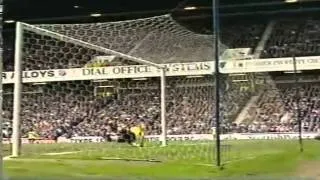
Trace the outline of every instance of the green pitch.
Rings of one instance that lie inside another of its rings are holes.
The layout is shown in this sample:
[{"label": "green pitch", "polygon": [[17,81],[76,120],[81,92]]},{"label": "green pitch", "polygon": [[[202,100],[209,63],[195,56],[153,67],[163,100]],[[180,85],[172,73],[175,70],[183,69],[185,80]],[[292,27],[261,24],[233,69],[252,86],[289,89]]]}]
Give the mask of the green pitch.
[{"label": "green pitch", "polygon": [[[91,177],[113,177],[125,179],[144,177],[155,179],[183,178],[187,177],[196,179],[200,178],[232,176],[238,177],[243,176],[274,176],[278,177],[298,175],[301,166],[314,162],[320,166],[320,142],[311,140],[304,141],[304,152],[300,153],[297,141],[252,141],[227,141],[222,143],[222,161],[224,164],[224,170],[219,169],[214,166],[215,160],[215,150],[213,142],[169,142],[168,147],[161,147],[157,144],[149,143],[143,148],[132,147],[126,144],[109,143],[91,144],[44,144],[22,145],[22,156],[15,159],[5,160],[5,170],[8,175],[14,179],[29,177],[38,177],[41,179],[48,179],[56,177],[58,179],[79,179]],[[9,154],[8,146],[4,153]]]}]

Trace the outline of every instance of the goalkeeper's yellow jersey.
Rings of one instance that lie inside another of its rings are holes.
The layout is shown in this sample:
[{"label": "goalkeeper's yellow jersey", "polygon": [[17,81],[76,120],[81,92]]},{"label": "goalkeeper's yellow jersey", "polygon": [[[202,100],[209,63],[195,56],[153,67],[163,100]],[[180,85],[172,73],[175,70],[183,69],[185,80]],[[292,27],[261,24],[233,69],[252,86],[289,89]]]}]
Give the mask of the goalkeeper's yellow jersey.
[{"label": "goalkeeper's yellow jersey", "polygon": [[130,128],[130,131],[135,134],[135,135],[140,137],[143,136],[144,136],[144,129],[145,129],[143,125],[139,125],[141,126],[135,126]]},{"label": "goalkeeper's yellow jersey", "polygon": [[28,139],[37,139],[38,136],[36,132],[32,131],[31,131],[29,132],[28,133]]}]

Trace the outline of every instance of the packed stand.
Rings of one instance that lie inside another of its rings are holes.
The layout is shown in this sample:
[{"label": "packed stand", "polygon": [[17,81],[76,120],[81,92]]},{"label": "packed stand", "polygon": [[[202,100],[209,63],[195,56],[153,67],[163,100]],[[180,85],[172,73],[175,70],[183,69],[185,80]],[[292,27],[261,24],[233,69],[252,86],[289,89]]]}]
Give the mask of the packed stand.
[{"label": "packed stand", "polygon": [[[84,136],[88,136],[99,135],[94,130],[96,129],[105,132],[109,130],[115,133],[124,126],[132,126],[140,120],[144,120],[148,126],[147,133],[150,134],[161,134],[160,113],[161,113],[160,104],[160,92],[159,81],[153,80],[154,81],[138,82],[127,82],[119,86],[117,98],[113,102],[98,113],[99,119],[95,120],[84,121],[74,128],[75,135]],[[212,119],[213,113],[209,113],[213,111],[213,91],[212,82],[201,82],[185,84],[186,83],[178,78],[172,81],[168,81],[169,86],[167,89],[166,101],[167,107],[167,117],[168,134],[198,133],[210,130],[210,124]]]},{"label": "packed stand", "polygon": [[[255,133],[260,132],[298,132],[297,109],[297,100],[296,89],[294,84],[277,84],[276,88],[271,88],[265,89],[260,98],[254,109],[250,121],[242,123],[237,127],[239,131],[246,132],[251,132]],[[302,122],[303,131],[308,132],[320,132],[320,84],[318,83],[313,84],[309,83],[302,83],[297,85],[299,93],[298,97],[299,103],[299,117]]]},{"label": "packed stand", "polygon": [[[40,137],[47,138],[55,138],[62,135],[67,137],[76,136],[104,136],[111,133],[117,133],[123,126],[131,126],[143,119],[148,125],[147,133],[155,135],[161,133],[160,112],[160,81],[154,80],[141,82],[137,81],[126,82],[120,83],[117,89],[118,93],[108,97],[103,97],[93,96],[94,85],[88,81],[78,82],[65,82],[52,83],[45,85],[24,86],[24,92],[22,100],[22,112],[21,116],[22,124],[22,132],[24,136],[30,131],[36,131]],[[214,83],[212,78],[170,78],[168,83],[166,99],[167,113],[166,113],[168,132],[170,134],[189,134],[210,133],[214,120]],[[230,118],[235,116],[241,108],[240,102],[245,103],[249,95],[240,96],[238,88],[230,88],[225,95],[221,96],[223,101],[222,106],[225,121],[230,121]],[[5,98],[5,108],[8,119],[12,119],[12,94]]]},{"label": "packed stand", "polygon": [[319,44],[320,40],[320,33],[319,35],[320,27],[320,20],[313,18],[296,18],[294,19],[288,19],[276,21],[276,23],[266,45],[265,50],[260,57],[265,58],[271,58],[292,57],[293,55],[298,56],[318,56],[320,53],[320,48]]},{"label": "packed stand", "polygon": [[[32,130],[37,132],[41,138],[55,138],[62,135],[66,137],[79,136],[104,136],[117,133],[121,128],[134,125],[141,120],[145,121],[148,127],[147,134],[157,135],[161,133],[160,106],[160,92],[159,81],[153,79],[149,81],[123,81],[117,88],[117,93],[107,97],[101,97],[93,95],[94,85],[87,81],[71,83],[54,83],[50,85],[28,87],[30,86],[25,86],[22,101],[22,111],[21,118],[23,135]],[[221,97],[221,112],[223,132],[250,132],[254,133],[275,132],[290,132],[297,131],[297,121],[295,117],[295,91],[291,84],[278,84],[276,88],[270,89],[265,89],[255,107],[255,111],[249,121],[236,125],[233,122],[238,114],[249,100],[252,94],[241,84],[234,83],[225,87]],[[166,117],[168,134],[195,134],[210,133],[214,120],[215,107],[214,100],[214,83],[211,78],[171,78],[168,82],[166,101]],[[315,132],[320,130],[320,84],[299,84],[300,98],[300,116],[303,122],[304,131]],[[12,94],[7,94],[4,99],[5,117],[9,122],[12,117]]]},{"label": "packed stand", "polygon": [[221,39],[222,43],[226,45],[229,48],[250,48],[254,51],[260,41],[263,34],[268,23],[268,21],[266,21],[262,20],[258,22],[250,21],[241,21],[233,22],[229,20],[224,20],[227,22],[222,21],[221,32]]},{"label": "packed stand", "polygon": [[[79,123],[88,119],[96,119],[97,112],[109,102],[104,99],[94,98],[93,93],[93,87],[89,84],[86,85],[77,83],[63,82],[59,82],[55,83],[50,83],[50,85],[37,85],[33,86],[23,85],[23,93],[21,103],[21,132],[24,137],[31,131],[35,131],[40,137],[53,139],[63,134],[71,133],[70,130]],[[4,96],[4,116],[9,122],[12,118],[13,108],[13,102],[12,93]]]},{"label": "packed stand", "polygon": [[[161,133],[160,114],[160,91],[159,82],[155,80],[151,82],[146,81],[145,83],[135,82],[132,86],[119,88],[118,99],[114,101],[98,113],[99,120],[94,120],[84,121],[74,128],[75,135],[84,136],[89,136],[98,135],[96,131],[100,134],[110,131],[113,133],[125,126],[132,125],[141,120],[145,121],[149,125],[146,133],[156,135]],[[177,78],[169,79],[166,98],[167,110],[166,115],[168,134],[192,134],[211,133],[211,128],[214,124],[214,113],[215,109],[214,102],[214,89],[212,79],[190,78],[191,79]],[[230,88],[225,95],[221,96],[224,103],[221,104],[224,112],[224,117],[225,121],[230,121],[241,109],[240,101],[243,104],[248,100],[249,94],[244,93],[241,95],[238,88]]]},{"label": "packed stand", "polygon": [[[160,89],[158,80],[151,80],[143,82],[132,83],[131,87],[126,80],[117,86],[117,93],[113,98],[98,97],[93,94],[95,85],[87,81],[64,83],[49,83],[49,85],[37,86],[37,92],[33,92],[36,86],[25,85],[24,90],[32,92],[23,95],[22,102],[22,131],[24,135],[31,130],[35,130],[42,138],[55,138],[62,135],[67,137],[76,136],[104,136],[111,133],[116,133],[122,127],[135,124],[138,120],[144,120],[148,126],[147,134],[161,134],[160,115]],[[295,98],[292,84],[282,84],[273,89],[268,89],[263,92],[255,108],[249,123],[236,125],[232,123],[236,116],[240,112],[252,95],[249,91],[243,91],[241,85],[232,83],[223,87],[221,98],[222,125],[226,132],[288,132],[297,131],[297,121],[294,117]],[[210,133],[215,120],[214,115],[215,109],[213,80],[209,78],[168,78],[166,101],[167,110],[166,115],[168,134],[189,134]],[[75,67],[82,67],[95,57],[104,54],[89,48],[63,42],[44,36],[39,36],[29,32],[25,37],[25,55],[23,62],[24,70],[57,69]],[[311,20],[281,21],[274,28],[262,57],[270,58],[291,56],[291,47],[298,49],[296,56],[306,56],[319,54],[319,21]],[[84,28],[89,31],[83,31],[81,26],[48,27],[58,32],[66,29],[77,38],[95,43],[105,47],[125,53],[134,53],[138,55],[139,51],[131,51],[140,42],[149,42],[144,38],[151,32],[144,30],[138,33],[129,28],[124,31],[100,31],[97,24]],[[303,120],[304,131],[320,131],[320,90],[319,85],[299,84],[301,100],[299,105],[301,110],[300,115]],[[266,23],[248,25],[243,23],[233,25],[226,28],[222,27],[222,42],[231,48],[249,47],[255,49],[265,29]],[[5,117],[9,122],[12,117],[12,94],[6,96],[4,101]],[[115,30],[121,26],[116,23],[109,27]],[[168,44],[162,42],[162,51],[167,48]],[[168,52],[168,62],[172,61],[169,56],[177,58]],[[174,44],[176,49],[181,49],[181,44]],[[97,31],[91,31],[87,29],[94,29]],[[118,32],[113,34],[109,32]],[[11,88],[8,92],[12,92]]]}]

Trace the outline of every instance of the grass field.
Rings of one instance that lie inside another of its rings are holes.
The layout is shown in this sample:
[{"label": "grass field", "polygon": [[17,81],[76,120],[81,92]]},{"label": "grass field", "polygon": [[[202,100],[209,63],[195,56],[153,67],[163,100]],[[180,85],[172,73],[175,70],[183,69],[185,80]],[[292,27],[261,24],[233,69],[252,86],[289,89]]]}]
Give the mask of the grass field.
[{"label": "grass field", "polygon": [[[52,178],[61,179],[80,179],[109,177],[112,179],[126,179],[144,177],[154,179],[189,178],[232,177],[232,179],[238,179],[241,177],[263,179],[262,177],[272,177],[282,179],[289,177],[308,176],[318,178],[320,177],[320,141],[306,140],[304,143],[304,152],[300,153],[297,141],[287,141],[289,140],[277,141],[273,140],[255,141],[250,141],[231,141],[223,142],[222,155],[222,160],[225,167],[221,170],[214,166],[215,158],[214,157],[215,150],[213,142],[172,142],[166,147],[161,147],[155,144],[149,143],[143,148],[130,147],[126,144],[107,143],[93,144],[43,144],[23,145],[21,157],[5,161],[5,170],[8,175],[14,179],[26,179],[26,177],[38,177],[41,179],[48,179]],[[9,153],[8,146],[5,153]]]}]

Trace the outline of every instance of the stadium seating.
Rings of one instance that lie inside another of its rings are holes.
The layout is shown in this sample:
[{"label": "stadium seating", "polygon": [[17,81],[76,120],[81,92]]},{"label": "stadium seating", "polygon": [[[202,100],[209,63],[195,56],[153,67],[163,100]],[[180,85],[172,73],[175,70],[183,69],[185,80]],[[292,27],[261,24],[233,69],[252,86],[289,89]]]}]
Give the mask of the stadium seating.
[{"label": "stadium seating", "polygon": [[[265,89],[256,105],[253,105],[257,108],[254,108],[255,112],[251,115],[251,122],[247,122],[248,126],[247,127],[249,132],[291,132],[298,131],[298,126],[296,114],[296,94],[295,85],[291,84],[278,84],[276,88],[271,88]],[[313,84],[307,83],[305,84],[299,84],[297,88],[299,89],[299,107],[300,111],[299,114],[299,118],[301,118],[303,126],[303,131],[310,132],[317,132],[319,129],[320,116],[319,88],[320,88],[319,84]]]},{"label": "stadium seating", "polygon": [[[161,130],[160,119],[160,94],[159,79],[150,79],[143,81],[115,80],[116,97],[99,97],[94,94],[94,82],[84,81],[50,83],[41,85],[23,85],[22,114],[22,132],[24,136],[29,130],[34,129],[44,138],[54,138],[58,136],[104,136],[109,133],[116,133],[118,129],[125,125],[131,125],[143,119],[148,125],[148,134],[160,134]],[[221,109],[223,132],[288,132],[297,131],[297,120],[295,116],[295,89],[293,84],[287,83],[282,83],[252,91],[248,88],[243,88],[243,83],[235,83],[225,77],[221,97]],[[214,80],[209,77],[195,78],[171,77],[167,79],[166,112],[168,134],[189,134],[210,133],[214,120],[215,107],[214,100]],[[167,59],[160,62],[172,62],[176,59],[180,62],[187,57],[186,52],[198,47],[194,51],[196,56],[203,60],[207,60],[212,51],[202,51],[203,47],[209,45],[199,41],[189,44],[185,42],[176,45],[176,49],[166,51],[172,42],[166,42],[167,38],[163,36],[159,39],[159,48],[164,51],[157,52],[146,47],[154,42],[154,37],[150,39],[143,39],[149,34],[144,31],[134,32],[128,31],[117,34],[105,34],[101,31],[94,32],[107,38],[100,40],[92,38],[89,31],[85,33],[80,26],[70,27],[66,26],[75,37],[84,40],[88,39],[99,44],[118,51],[135,55],[146,53],[145,57],[153,59]],[[30,56],[24,57],[23,70],[54,69],[76,67],[83,67],[95,56],[104,54],[87,48],[59,42],[55,44],[49,37],[38,37],[30,32],[26,37],[25,49]],[[278,20],[261,56],[265,58],[287,57],[291,55],[291,47],[297,48],[296,56],[311,56],[320,54],[319,35],[320,21],[312,19],[306,20]],[[300,96],[300,117],[303,121],[303,131],[319,132],[320,128],[320,83],[303,83],[298,85]],[[236,48],[249,47],[253,49],[257,46],[264,31],[267,23],[259,23],[252,25],[237,23],[230,26],[222,27],[222,41],[227,47]],[[259,99],[249,111],[250,116],[249,120],[237,125],[234,120],[253,95],[259,95]],[[9,122],[12,118],[13,104],[12,93],[4,95],[4,116]],[[31,51],[36,38],[44,39],[49,43],[54,43],[50,47],[44,46],[36,47],[37,51]],[[142,41],[146,44],[141,44],[142,49],[133,51],[134,45]],[[5,84],[5,92],[12,92],[12,87]],[[6,70],[12,70],[12,63],[6,63]],[[62,48],[65,52],[56,52],[56,48]],[[121,60],[120,65],[128,64],[128,61]],[[190,49],[184,49],[179,46],[190,46]],[[59,32],[59,28],[54,30]]]},{"label": "stadium seating", "polygon": [[[116,98],[103,98],[95,97],[92,92],[93,84],[73,83],[61,83],[46,85],[39,89],[39,92],[30,92],[30,94],[25,94],[22,103],[23,107],[22,120],[22,133],[25,134],[31,129],[35,129],[41,137],[52,138],[58,135],[71,136],[103,136],[109,133],[116,133],[117,129],[125,125],[131,125],[142,119],[148,123],[148,134],[160,134],[161,130],[160,121],[160,99],[159,83],[153,81],[142,83],[138,81],[129,83],[124,81],[126,85],[119,89],[119,93]],[[224,122],[223,124],[224,132],[288,132],[297,131],[297,121],[293,118],[294,96],[294,91],[290,84],[278,85],[277,90],[266,89],[261,96],[251,123],[237,126],[232,123],[237,113],[239,112],[250,96],[250,92],[244,92],[240,93],[239,87],[235,84],[230,86],[222,98],[221,108]],[[174,78],[169,80],[169,84],[167,98],[167,118],[168,134],[210,133],[210,128],[214,120],[214,91],[213,82],[209,77],[208,79],[196,78],[185,79],[179,78]],[[319,85],[306,84],[299,86],[302,100],[300,106],[305,131],[318,131],[320,122],[319,115],[320,105],[317,99],[319,92]],[[11,117],[12,108],[7,109],[5,118],[10,119]],[[5,102],[11,102],[10,104],[6,104],[5,107],[12,107],[12,102],[7,98]],[[25,87],[26,93],[29,87]],[[82,87],[78,88],[73,89],[73,87]]]},{"label": "stadium seating", "polygon": [[267,22],[261,21],[263,22],[251,22],[253,21],[245,22],[236,22],[230,23],[229,21],[224,24],[222,24],[221,35],[221,41],[229,48],[251,48],[254,50],[258,44],[267,25]]},{"label": "stadium seating", "polygon": [[[36,130],[41,137],[52,138],[58,135],[73,136],[90,136],[103,135],[116,132],[118,128],[124,125],[131,125],[142,119],[149,125],[148,134],[158,134],[161,132],[160,117],[160,93],[159,82],[154,80],[147,82],[134,81],[130,82],[124,81],[119,87],[117,98],[111,97],[110,99],[93,96],[93,84],[83,84],[86,82],[60,83],[56,83],[47,85],[39,86],[37,92],[32,86],[32,91],[28,91],[31,87],[24,87],[24,91],[22,105],[22,133],[25,134],[31,129]],[[209,133],[214,119],[214,93],[213,80],[210,78],[173,78],[168,81],[169,86],[167,89],[167,122],[169,134]],[[229,103],[222,103],[222,109],[225,113],[224,116],[225,121],[230,121],[239,111],[241,106],[240,102],[244,102],[250,95],[245,93],[239,96],[239,92],[238,88],[230,87],[227,93],[221,97],[224,101]],[[12,94],[6,98],[6,103],[5,108],[8,113],[7,119],[11,119],[12,105]]]},{"label": "stadium seating", "polygon": [[268,41],[264,52],[261,57],[267,58],[292,57],[292,52],[293,48],[296,56],[314,56],[319,55],[320,50],[319,41],[319,35],[320,21],[316,19],[309,17],[311,18],[297,19],[287,19],[276,21],[276,24]]}]

